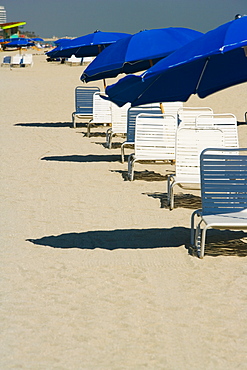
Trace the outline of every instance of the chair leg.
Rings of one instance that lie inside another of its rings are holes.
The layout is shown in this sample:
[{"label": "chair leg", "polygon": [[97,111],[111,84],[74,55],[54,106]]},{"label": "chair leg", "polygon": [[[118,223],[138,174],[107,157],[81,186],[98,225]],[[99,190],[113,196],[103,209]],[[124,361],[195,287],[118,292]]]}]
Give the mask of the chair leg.
[{"label": "chair leg", "polygon": [[112,139],[113,133],[111,128],[107,130],[106,135],[106,145],[110,150],[112,146]]},{"label": "chair leg", "polygon": [[124,147],[125,143],[124,142],[121,146],[121,162],[124,163]]},{"label": "chair leg", "polygon": [[196,244],[195,239],[195,216],[200,216],[200,213],[201,209],[198,209],[194,211],[191,216],[191,246],[194,247],[195,247]]},{"label": "chair leg", "polygon": [[208,228],[207,224],[203,229],[202,231],[201,246],[200,254],[200,258],[203,258],[204,257],[205,245],[206,237],[206,233]]},{"label": "chair leg", "polygon": [[170,199],[171,185],[171,181],[172,175],[168,175],[167,182],[167,206],[170,206]]},{"label": "chair leg", "polygon": [[131,154],[130,156],[129,154],[128,161],[128,179],[131,181],[135,180],[134,179],[134,164],[135,160],[133,156],[133,154]]},{"label": "chair leg", "polygon": [[87,125],[87,137],[89,138],[90,137],[90,133],[91,125],[92,125],[90,120]]},{"label": "chair leg", "polygon": [[201,254],[201,230],[200,226],[201,224],[201,220],[197,225],[195,232],[195,236],[194,240],[195,242],[195,246],[197,250],[198,257],[200,258]]},{"label": "chair leg", "polygon": [[75,115],[76,114],[72,113],[72,127],[75,128],[76,128]]}]

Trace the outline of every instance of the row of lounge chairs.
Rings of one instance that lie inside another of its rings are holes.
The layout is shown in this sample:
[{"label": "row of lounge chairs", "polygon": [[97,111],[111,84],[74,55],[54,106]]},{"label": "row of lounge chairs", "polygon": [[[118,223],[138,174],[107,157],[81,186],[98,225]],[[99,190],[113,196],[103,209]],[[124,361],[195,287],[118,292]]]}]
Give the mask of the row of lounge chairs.
[{"label": "row of lounge chairs", "polygon": [[25,54],[21,55],[19,54],[15,54],[17,55],[9,56],[4,56],[2,60],[1,66],[18,67],[33,66],[33,55],[31,54]]},{"label": "row of lounge chairs", "polygon": [[[99,89],[76,87],[76,110],[72,115],[73,127],[76,127],[76,118],[89,118],[88,129],[88,137],[90,133],[90,129],[94,123],[112,124],[106,133],[106,146],[111,147],[112,137],[116,134],[123,134],[127,137],[121,148],[121,159],[124,163],[124,149],[127,144],[133,146],[134,152],[128,158],[128,180],[134,180],[134,162],[139,161],[169,161],[175,164],[175,174],[168,176],[167,186],[168,192],[167,197],[170,210],[174,209],[174,189],[176,185],[183,187],[194,185],[197,189],[201,189],[202,209],[194,212],[191,217],[191,244],[197,248],[199,257],[203,258],[207,228],[247,228],[247,151],[239,148],[237,125],[236,117],[231,114],[214,114],[213,110],[207,107],[199,108],[183,107],[183,103],[163,103],[164,114],[159,104],[153,104],[131,108],[127,103],[122,109],[102,98]],[[200,219],[196,225],[195,216]],[[204,226],[201,232],[202,223]]]}]

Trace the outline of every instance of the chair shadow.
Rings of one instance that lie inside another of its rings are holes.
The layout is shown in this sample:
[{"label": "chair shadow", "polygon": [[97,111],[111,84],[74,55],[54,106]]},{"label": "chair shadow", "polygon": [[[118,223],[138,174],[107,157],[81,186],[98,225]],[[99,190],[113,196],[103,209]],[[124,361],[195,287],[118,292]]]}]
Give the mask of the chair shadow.
[{"label": "chair shadow", "polygon": [[80,155],[67,155],[63,156],[49,156],[41,158],[41,160],[51,161],[66,162],[79,162],[83,163],[90,162],[119,162],[120,160],[120,156],[118,155],[84,155],[86,156]]},{"label": "chair shadow", "polygon": [[247,123],[244,121],[237,121],[237,126],[244,125],[246,125]]},{"label": "chair shadow", "polygon": [[[156,228],[148,229],[124,229],[110,230],[90,231],[78,233],[65,233],[65,234],[45,236],[38,239],[31,239],[25,240],[37,245],[60,249],[70,249],[75,248],[83,250],[93,250],[97,248],[111,251],[119,249],[129,250],[140,249],[173,248],[183,247],[188,250],[188,254],[195,257],[197,256],[197,251],[190,246],[190,229],[185,227],[174,227],[169,229],[160,229]],[[205,248],[205,255],[213,257],[222,256],[230,256],[247,257],[247,238],[246,233],[239,231],[232,231],[208,230],[207,241]]]},{"label": "chair shadow", "polygon": [[[201,197],[190,194],[177,193],[174,197],[174,208],[186,208],[194,210],[202,207],[201,202]],[[143,193],[143,194],[153,198],[155,199],[159,199],[160,201],[160,208],[169,208],[167,202],[167,193],[162,193],[157,192],[153,193]]]},{"label": "chair shadow", "polygon": [[[230,256],[247,257],[247,235],[244,231],[216,230],[210,229],[207,233],[207,237],[205,245],[205,256],[217,257],[218,256]],[[192,256],[197,256],[196,250],[190,246],[189,250]]]},{"label": "chair shadow", "polygon": [[48,122],[44,123],[18,123],[13,126],[31,127],[35,127],[52,128],[57,128],[72,127],[72,123],[70,122]]},{"label": "chair shadow", "polygon": [[[135,180],[150,181],[148,182],[155,181],[166,181],[168,176],[169,175],[163,175],[159,173],[152,171],[144,170],[146,171],[135,171],[134,178],[134,182]],[[121,174],[124,181],[128,181],[128,171],[120,170],[111,170],[111,172],[121,173],[119,174]]]}]

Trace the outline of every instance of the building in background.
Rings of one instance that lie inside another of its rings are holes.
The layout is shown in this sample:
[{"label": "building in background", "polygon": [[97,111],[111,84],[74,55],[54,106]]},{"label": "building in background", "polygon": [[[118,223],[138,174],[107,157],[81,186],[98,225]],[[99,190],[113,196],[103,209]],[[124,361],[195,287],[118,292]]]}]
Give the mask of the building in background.
[{"label": "building in background", "polygon": [[20,37],[20,32],[19,27],[20,27],[26,24],[26,22],[8,22],[10,23],[6,23],[0,24],[0,27],[3,31],[3,38],[5,39],[9,38]]},{"label": "building in background", "polygon": [[5,6],[0,6],[0,24],[6,23],[7,22],[6,11],[4,7]]}]

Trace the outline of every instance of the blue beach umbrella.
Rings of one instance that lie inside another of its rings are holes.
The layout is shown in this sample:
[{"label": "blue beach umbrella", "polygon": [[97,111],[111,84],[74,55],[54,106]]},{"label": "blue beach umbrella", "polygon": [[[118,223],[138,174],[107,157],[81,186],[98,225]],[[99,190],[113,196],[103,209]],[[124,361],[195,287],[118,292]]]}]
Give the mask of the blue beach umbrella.
[{"label": "blue beach umbrella", "polygon": [[71,41],[71,39],[63,38],[57,40],[55,40],[54,43],[56,46],[63,45],[61,44],[65,45],[66,43],[70,43]]},{"label": "blue beach umbrella", "polygon": [[133,73],[147,69],[156,63],[161,59],[165,57],[184,45],[188,43],[202,35],[203,33],[186,28],[175,28],[170,28],[154,29],[142,31],[119,40],[102,51],[84,71],[81,77],[81,80],[87,82],[102,79],[114,77],[121,73]]},{"label": "blue beach umbrella", "polygon": [[71,57],[71,55],[75,55],[77,57],[84,57],[95,56],[99,54],[102,50],[111,44],[115,42],[121,38],[128,36],[129,34],[125,33],[111,32],[106,32],[96,31],[90,34],[73,39],[69,42],[64,44],[63,43],[59,45],[54,49],[46,53],[48,57],[52,58],[63,57],[61,58]]},{"label": "blue beach umbrella", "polygon": [[21,38],[17,38],[15,39],[14,39],[6,44],[5,43],[5,47],[11,47],[16,48],[14,47],[20,48],[24,47],[33,46],[35,44],[33,40],[29,39]]},{"label": "blue beach umbrella", "polygon": [[121,106],[128,102],[133,106],[155,102],[176,101],[187,101],[191,94],[196,94],[202,98],[228,87],[247,81],[247,15],[222,25],[179,49],[166,58],[160,61],[155,65],[140,76],[130,75],[120,80],[115,84],[107,87],[106,92],[110,100]]}]

